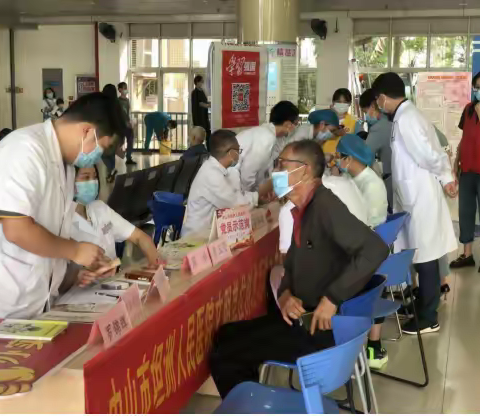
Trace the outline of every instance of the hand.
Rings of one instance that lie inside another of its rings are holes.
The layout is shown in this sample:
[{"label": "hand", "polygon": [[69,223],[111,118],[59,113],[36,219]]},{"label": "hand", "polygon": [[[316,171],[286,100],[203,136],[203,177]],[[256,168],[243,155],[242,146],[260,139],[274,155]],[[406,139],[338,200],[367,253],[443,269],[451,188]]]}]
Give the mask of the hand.
[{"label": "hand", "polygon": [[74,256],[70,259],[77,264],[91,269],[96,269],[109,263],[109,259],[104,257],[104,250],[98,246],[90,243],[81,242],[77,244]]},{"label": "hand", "polygon": [[457,185],[455,181],[449,183],[444,186],[444,190],[447,195],[451,198],[455,198],[457,196],[458,192]]},{"label": "hand", "polygon": [[342,137],[346,135],[347,133],[347,131],[345,127],[343,127],[333,131],[334,136],[337,137]]},{"label": "hand", "polygon": [[111,269],[103,274],[99,275],[98,273],[90,271],[86,269],[84,269],[79,272],[77,280],[78,280],[78,286],[83,288],[88,286],[95,282],[99,279],[106,278],[113,276],[116,272],[116,270],[115,269]]},{"label": "hand", "polygon": [[259,185],[258,193],[259,197],[259,201],[260,200],[264,201],[269,199],[269,197],[273,191],[273,183],[271,179],[268,179]]},{"label": "hand", "polygon": [[291,319],[298,320],[300,316],[306,312],[302,305],[302,301],[292,295],[289,290],[286,290],[278,300],[283,318],[289,325],[293,325]]},{"label": "hand", "polygon": [[324,296],[321,300],[319,304],[314,312],[310,330],[311,335],[314,335],[315,331],[317,327],[321,330],[327,330],[331,329],[331,318],[336,314],[337,310],[337,306],[331,302],[328,298]]},{"label": "hand", "polygon": [[167,265],[167,263],[165,259],[159,255],[158,255],[157,259],[153,262],[149,262],[149,263],[145,268],[145,269],[155,271],[159,268],[160,265],[165,266]]}]

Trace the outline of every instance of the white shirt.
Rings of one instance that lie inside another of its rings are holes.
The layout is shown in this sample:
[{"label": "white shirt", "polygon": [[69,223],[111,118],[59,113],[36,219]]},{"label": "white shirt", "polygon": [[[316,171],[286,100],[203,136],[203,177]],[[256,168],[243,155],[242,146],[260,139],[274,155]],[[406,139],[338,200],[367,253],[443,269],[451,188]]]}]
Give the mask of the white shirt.
[{"label": "white shirt", "polygon": [[186,220],[182,228],[182,236],[201,231],[207,229],[211,226],[214,212],[219,209],[232,208],[244,205],[248,205],[252,208],[258,205],[258,192],[243,192],[240,188],[240,182],[237,170],[232,168],[227,170],[212,155],[208,160],[204,162],[197,174],[192,184],[188,198]]},{"label": "white shirt", "polygon": [[[323,185],[334,193],[347,207],[351,213],[364,223],[367,224],[367,208],[364,200],[360,192],[351,179],[345,177],[341,177],[324,175],[322,179]],[[291,212],[295,205],[289,200],[281,209],[279,215],[279,226],[280,236],[279,249],[282,254],[287,253],[290,246],[292,238],[294,221]]]},{"label": "white shirt", "polygon": [[237,167],[240,173],[242,190],[247,191],[254,191],[258,190],[258,186],[268,177],[268,173],[272,162],[272,151],[277,139],[275,126],[269,122],[260,126],[245,130],[241,132],[236,136],[242,152]]},{"label": "white shirt", "polygon": [[74,212],[73,216],[71,232],[71,238],[79,242],[87,242],[95,244],[104,249],[105,255],[112,259],[116,258],[115,242],[123,242],[130,238],[135,229],[135,226],[123,218],[102,201],[98,200],[86,206],[88,221],[76,212]]},{"label": "white shirt", "polygon": [[302,140],[307,139],[314,139],[313,135],[314,133],[314,125],[310,124],[302,124],[293,131],[289,136],[277,139],[273,147],[271,159],[272,159],[272,166],[274,160],[277,159],[285,147],[289,144],[293,142]]},{"label": "white shirt", "polygon": [[387,193],[384,181],[369,167],[367,166],[360,174],[353,178],[353,180],[362,194],[367,206],[368,212],[368,225],[371,227],[375,227],[385,222],[388,214],[388,204]]},{"label": "white shirt", "polygon": [[[69,238],[70,234],[69,223],[65,220],[73,200],[75,171],[72,166],[64,165],[57,137],[50,119],[46,122],[14,131],[0,142],[0,211],[7,217],[9,212],[30,217],[54,235]],[[45,258],[26,251],[8,241],[3,233],[3,229],[0,224],[0,318],[30,318],[42,312],[50,294],[55,295],[64,276],[66,268],[66,260]]]}]

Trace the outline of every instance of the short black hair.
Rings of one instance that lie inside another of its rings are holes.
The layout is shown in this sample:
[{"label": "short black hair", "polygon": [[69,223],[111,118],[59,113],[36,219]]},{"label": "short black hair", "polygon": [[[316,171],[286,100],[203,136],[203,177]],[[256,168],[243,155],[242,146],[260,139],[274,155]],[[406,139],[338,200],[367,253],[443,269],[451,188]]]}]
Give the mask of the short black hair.
[{"label": "short black hair", "polygon": [[176,129],[178,124],[177,121],[173,120],[168,120],[167,124],[168,128],[174,130],[172,129]]},{"label": "short black hair", "polygon": [[370,108],[370,107],[374,102],[376,105],[376,96],[373,90],[374,89],[367,89],[360,97],[359,103],[360,107],[360,108],[365,109]]},{"label": "short black hair", "polygon": [[118,98],[114,99],[101,92],[90,93],[79,98],[70,105],[62,116],[62,120],[68,122],[87,122],[93,124],[97,130],[98,137],[118,135],[121,139],[126,136],[127,126],[123,115],[123,111]]},{"label": "short black hair", "polygon": [[103,89],[102,92],[113,99],[117,99],[118,98],[117,94],[117,90],[115,86],[112,84],[106,84]]},{"label": "short black hair", "polygon": [[[101,184],[100,183],[100,176],[98,167],[96,164],[92,166],[95,170],[97,178],[98,184],[98,193],[96,199],[98,199],[100,195]],[[78,173],[81,168],[74,166],[75,170],[75,180]]]},{"label": "short black hair", "polygon": [[324,153],[321,146],[318,142],[313,140],[306,139],[294,142],[293,142],[286,146],[284,150],[287,148],[291,148],[291,149],[295,155],[301,155],[304,160],[308,160],[313,170],[314,177],[321,178],[323,175],[325,170],[326,162]]},{"label": "short black hair", "polygon": [[225,153],[233,146],[237,145],[238,143],[235,132],[227,129],[220,129],[211,134],[210,141],[210,151],[211,155],[217,159],[217,160],[224,156]]},{"label": "short black hair", "polygon": [[128,86],[126,82],[120,82],[117,87],[118,87],[118,89],[119,91],[124,88],[128,88]]},{"label": "short black hair", "polygon": [[292,102],[288,101],[279,101],[272,109],[270,115],[270,122],[277,126],[281,125],[287,121],[289,121],[293,123],[297,121],[299,117],[299,111],[298,107],[293,104]]},{"label": "short black hair", "polygon": [[345,99],[348,103],[352,103],[353,100],[351,92],[346,88],[340,88],[335,91],[332,98],[332,102],[334,102],[339,101],[341,97],[344,97]]},{"label": "short black hair", "polygon": [[377,97],[382,94],[383,94],[390,98],[394,99],[405,98],[405,86],[403,81],[398,74],[393,72],[385,73],[378,76],[372,85],[375,97]]},{"label": "short black hair", "polygon": [[54,89],[49,87],[44,90],[44,99],[47,99],[47,95],[48,91],[51,91],[53,94],[53,98],[56,98],[56,94],[54,90],[52,90]]},{"label": "short black hair", "polygon": [[64,102],[63,98],[58,98],[56,101],[56,103],[57,105],[64,104]]},{"label": "short black hair", "polygon": [[0,140],[1,140],[14,130],[8,128],[4,128],[0,130]]},{"label": "short black hair", "polygon": [[198,83],[203,81],[203,76],[201,75],[196,75],[194,78],[194,85],[197,85]]}]

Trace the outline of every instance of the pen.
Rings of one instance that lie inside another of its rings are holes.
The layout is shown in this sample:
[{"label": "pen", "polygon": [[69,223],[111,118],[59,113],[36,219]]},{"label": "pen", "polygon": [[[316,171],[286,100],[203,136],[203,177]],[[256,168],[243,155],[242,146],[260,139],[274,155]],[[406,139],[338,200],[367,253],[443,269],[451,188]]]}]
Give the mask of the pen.
[{"label": "pen", "polygon": [[114,298],[119,299],[119,296],[100,292],[95,292],[96,295],[105,296]]}]

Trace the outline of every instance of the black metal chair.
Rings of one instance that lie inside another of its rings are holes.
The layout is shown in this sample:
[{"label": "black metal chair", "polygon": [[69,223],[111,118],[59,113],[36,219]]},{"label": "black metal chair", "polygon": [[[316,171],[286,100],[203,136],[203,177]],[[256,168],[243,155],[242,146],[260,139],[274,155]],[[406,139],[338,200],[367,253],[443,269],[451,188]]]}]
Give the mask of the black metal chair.
[{"label": "black metal chair", "polygon": [[160,175],[157,182],[155,191],[173,192],[175,185],[176,181],[181,170],[184,162],[183,160],[177,160],[160,165],[159,169],[160,171]]},{"label": "black metal chair", "polygon": [[173,192],[177,194],[181,194],[184,196],[184,200],[188,198],[189,191],[194,178],[201,164],[201,158],[199,155],[198,157],[186,159],[180,172],[176,180]]}]

